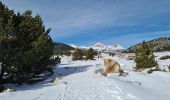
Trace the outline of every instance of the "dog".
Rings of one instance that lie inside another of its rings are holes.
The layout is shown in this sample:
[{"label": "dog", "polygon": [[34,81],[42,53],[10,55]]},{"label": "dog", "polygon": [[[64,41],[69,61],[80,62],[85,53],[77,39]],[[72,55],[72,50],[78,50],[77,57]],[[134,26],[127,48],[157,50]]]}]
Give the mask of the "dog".
[{"label": "dog", "polygon": [[107,76],[107,74],[112,73],[122,73],[123,72],[120,68],[120,64],[114,60],[110,59],[104,59],[104,67],[103,74],[101,75]]}]

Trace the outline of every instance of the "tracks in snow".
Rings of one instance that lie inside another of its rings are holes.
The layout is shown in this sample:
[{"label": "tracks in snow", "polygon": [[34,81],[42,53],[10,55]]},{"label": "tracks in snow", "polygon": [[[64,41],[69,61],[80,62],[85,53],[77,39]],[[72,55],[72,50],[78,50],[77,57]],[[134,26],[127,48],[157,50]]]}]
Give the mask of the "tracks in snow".
[{"label": "tracks in snow", "polygon": [[92,100],[124,100],[129,99],[134,100],[138,99],[136,97],[129,93],[125,93],[127,92],[115,82],[114,79],[113,79],[99,75],[97,75],[93,72],[96,70],[94,66],[93,66],[88,69],[88,70],[84,72],[78,73],[64,77],[62,81],[68,82],[68,84],[64,84],[63,91],[57,95],[58,97],[56,100]]}]

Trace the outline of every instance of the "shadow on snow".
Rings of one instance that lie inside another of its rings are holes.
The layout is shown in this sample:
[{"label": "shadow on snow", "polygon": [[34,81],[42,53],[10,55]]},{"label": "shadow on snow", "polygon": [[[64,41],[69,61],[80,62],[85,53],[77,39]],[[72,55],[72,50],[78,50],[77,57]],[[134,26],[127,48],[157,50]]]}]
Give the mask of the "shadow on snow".
[{"label": "shadow on snow", "polygon": [[[59,65],[61,66],[55,68],[54,71],[54,75],[50,77],[44,81],[36,83],[37,84],[27,85],[22,85],[17,87],[16,85],[15,88],[17,91],[34,90],[44,88],[49,86],[53,86],[53,84],[51,82],[56,76],[63,77],[74,74],[84,72],[88,70],[88,68],[92,66],[92,65],[75,66],[70,66],[66,67],[62,65]],[[15,87],[12,85],[10,86],[9,84],[8,87]]]}]

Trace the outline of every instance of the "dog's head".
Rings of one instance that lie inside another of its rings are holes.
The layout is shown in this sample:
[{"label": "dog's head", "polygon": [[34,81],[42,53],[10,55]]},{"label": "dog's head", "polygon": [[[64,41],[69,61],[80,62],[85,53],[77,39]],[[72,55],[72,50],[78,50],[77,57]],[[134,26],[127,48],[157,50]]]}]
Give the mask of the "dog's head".
[{"label": "dog's head", "polygon": [[110,64],[112,60],[110,59],[104,59],[104,64],[106,65]]}]

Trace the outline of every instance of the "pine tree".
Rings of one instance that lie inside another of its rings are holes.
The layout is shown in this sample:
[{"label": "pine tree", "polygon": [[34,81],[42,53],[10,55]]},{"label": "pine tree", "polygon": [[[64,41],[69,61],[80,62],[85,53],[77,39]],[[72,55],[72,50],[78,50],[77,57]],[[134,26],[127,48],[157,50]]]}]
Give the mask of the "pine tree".
[{"label": "pine tree", "polygon": [[155,60],[155,55],[154,57],[153,51],[149,46],[147,43],[148,42],[143,41],[141,45],[137,48],[136,47],[135,55],[135,59],[136,65],[135,69],[141,69],[148,68],[157,67],[158,65],[158,64]]},{"label": "pine tree", "polygon": [[[4,4],[3,5],[1,1],[0,4],[0,54],[1,70],[0,77],[0,81],[2,81],[3,75],[5,71],[5,66],[4,62],[7,62],[8,60],[7,58],[12,54],[8,52],[12,51],[10,50],[10,46],[14,39],[12,37],[11,39],[11,34],[13,30],[11,22],[12,24],[13,20],[12,22],[12,16],[14,15],[12,10],[9,10]],[[5,46],[2,44],[6,44]]]},{"label": "pine tree", "polygon": [[60,63],[60,59],[56,58],[54,59],[52,58],[53,54],[54,44],[50,36],[49,37],[49,33],[51,29],[45,29],[45,27],[41,18],[41,16],[37,15],[33,17],[32,15],[32,11],[28,10],[21,14],[20,13],[16,14],[11,10],[10,10],[4,5],[0,2],[0,54],[0,62],[2,63],[0,76],[0,80],[2,80],[5,72],[6,78],[11,81],[24,79],[23,81],[29,79],[27,78],[35,77],[33,76],[40,73],[43,71],[51,69],[53,65]]},{"label": "pine tree", "polygon": [[116,53],[112,52],[107,53],[110,55],[108,56],[112,56],[112,57],[116,55],[114,54]]},{"label": "pine tree", "polygon": [[75,49],[73,54],[72,55],[72,60],[82,60],[83,58],[83,54],[82,50],[77,48],[78,49]]},{"label": "pine tree", "polygon": [[93,60],[95,55],[95,53],[93,49],[91,48],[87,50],[85,54],[85,59],[88,60],[88,59]]},{"label": "pine tree", "polygon": [[0,93],[4,91],[5,89],[5,88],[0,82]]}]

